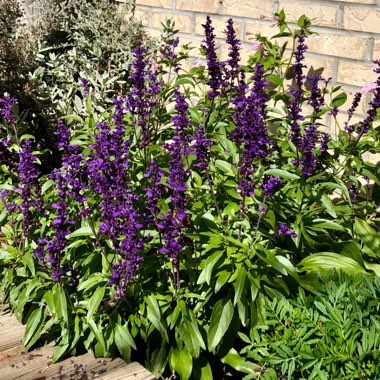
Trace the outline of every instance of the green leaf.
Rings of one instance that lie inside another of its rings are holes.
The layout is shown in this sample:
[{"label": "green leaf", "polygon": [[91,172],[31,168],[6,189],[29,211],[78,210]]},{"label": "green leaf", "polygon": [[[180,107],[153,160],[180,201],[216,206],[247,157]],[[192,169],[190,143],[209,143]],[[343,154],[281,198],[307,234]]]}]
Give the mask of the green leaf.
[{"label": "green leaf", "polygon": [[51,180],[47,180],[43,185],[42,184],[41,191],[42,196],[49,188],[55,184],[55,181]]},{"label": "green leaf", "polygon": [[366,261],[364,261],[364,264],[367,270],[369,270],[373,271],[376,275],[376,276],[380,277],[380,264],[372,263],[370,263]]},{"label": "green leaf", "polygon": [[68,318],[67,301],[65,292],[62,288],[60,284],[57,284],[57,285],[53,287],[53,294],[54,310],[59,320],[63,320],[68,326]]},{"label": "green leaf", "polygon": [[233,347],[224,358],[220,359],[223,363],[228,365],[235,369],[236,371],[250,374],[251,373],[255,373],[255,370],[259,369],[260,367],[259,365],[251,363],[246,361],[245,358],[241,357],[238,353]]},{"label": "green leaf", "polygon": [[223,211],[223,215],[233,218],[235,215],[239,210],[239,205],[238,205],[234,202],[229,202],[226,207],[225,207]]},{"label": "green leaf", "polygon": [[282,169],[269,169],[265,171],[264,174],[275,176],[277,176],[281,178],[291,179],[295,179],[294,180],[301,178],[298,175],[294,174]]},{"label": "green leaf", "polygon": [[365,221],[358,218],[356,218],[355,221],[354,226],[354,230],[355,232],[360,238],[363,242],[371,251],[377,255],[380,255],[380,235]]},{"label": "green leaf", "polygon": [[358,263],[354,260],[348,257],[340,255],[336,253],[330,252],[323,252],[325,253],[312,254],[301,261],[298,265],[299,270],[302,271],[318,272],[319,271],[328,271],[334,269],[341,270],[345,272],[352,273],[367,273],[365,269]]},{"label": "green leaf", "polygon": [[54,352],[51,361],[52,359],[52,363],[55,363],[66,353],[70,346],[68,331],[66,331],[66,335],[62,334],[64,337],[63,339],[56,348]]},{"label": "green leaf", "polygon": [[82,227],[73,232],[66,237],[67,239],[71,239],[77,237],[85,236],[89,236],[94,237],[93,231],[92,231],[91,227],[87,226],[88,227]]},{"label": "green leaf", "polygon": [[334,209],[334,207],[333,203],[329,197],[325,194],[323,194],[321,198],[321,202],[323,206],[329,215],[335,218],[337,217],[337,215]]},{"label": "green leaf", "polygon": [[88,325],[95,336],[97,340],[98,344],[99,343],[104,354],[107,352],[106,345],[106,341],[105,343],[104,337],[102,333],[102,328],[98,329],[98,328],[95,323],[95,321],[91,318],[87,318],[87,321]]},{"label": "green leaf", "polygon": [[219,169],[226,173],[227,174],[231,176],[233,176],[235,175],[233,170],[233,166],[228,162],[223,160],[216,160],[215,162],[215,166]]},{"label": "green leaf", "polygon": [[232,320],[234,312],[234,308],[230,299],[224,298],[216,303],[213,309],[211,316],[210,325],[209,329],[207,333],[208,339],[208,347],[209,351],[213,351],[219,343],[223,337],[227,330]]},{"label": "green leaf", "polygon": [[137,349],[134,341],[127,327],[128,326],[123,326],[119,324],[118,323],[115,327],[115,342],[117,347],[123,358],[126,362],[130,362],[131,360],[131,347],[135,349],[136,350]]},{"label": "green leaf", "polygon": [[266,79],[270,82],[278,86],[282,86],[283,82],[283,79],[278,75],[274,74],[270,74],[266,76]]},{"label": "green leaf", "polygon": [[344,92],[341,93],[335,97],[334,97],[332,101],[332,105],[339,107],[343,105],[347,100],[347,94]]},{"label": "green leaf", "polygon": [[153,294],[152,294],[147,297],[145,297],[145,301],[147,306],[147,317],[149,320],[156,328],[166,340],[167,341],[168,341],[168,337],[167,332],[161,320],[161,314],[159,306],[155,297]]},{"label": "green leaf", "polygon": [[77,288],[78,291],[83,291],[81,290],[87,291],[91,290],[93,287],[97,287],[103,284],[108,282],[108,279],[101,273],[94,273],[90,276],[84,281],[79,284]]},{"label": "green leaf", "polygon": [[30,315],[27,322],[23,342],[23,346],[28,349],[39,339],[39,335],[44,323],[45,317],[44,309],[40,307],[34,310]]},{"label": "green leaf", "polygon": [[91,319],[94,313],[98,308],[100,304],[103,299],[105,292],[105,287],[99,287],[94,293],[88,303],[88,306],[87,319]]},{"label": "green leaf", "polygon": [[234,285],[235,293],[234,300],[234,304],[235,306],[240,299],[244,289],[245,285],[245,281],[247,276],[247,272],[245,268],[244,267],[240,267],[237,271],[238,273],[236,279],[233,284]]},{"label": "green leaf", "polygon": [[230,278],[231,274],[229,271],[219,271],[217,274],[217,278],[215,284],[215,293],[216,293],[225,285],[229,278]]},{"label": "green leaf", "polygon": [[223,254],[223,251],[217,251],[207,258],[205,267],[200,274],[198,279],[197,284],[201,284],[205,282],[207,282],[208,285],[209,283],[210,285],[213,268],[215,265],[221,258]]},{"label": "green leaf", "polygon": [[336,230],[344,232],[347,232],[347,229],[339,224],[333,221],[325,219],[314,219],[311,224],[310,227],[332,229],[332,230]]},{"label": "green leaf", "polygon": [[205,350],[206,348],[204,341],[201,334],[199,330],[198,323],[196,319],[193,315],[191,310],[187,310],[187,313],[183,317],[178,329],[180,336],[186,347],[191,354],[193,358],[198,358],[200,354],[200,348]]},{"label": "green leaf", "polygon": [[78,122],[83,125],[84,123],[84,121],[79,115],[75,114],[68,114],[70,115],[66,115],[59,117],[62,119],[73,120]]},{"label": "green leaf", "polygon": [[169,364],[171,369],[177,372],[180,376],[180,380],[187,380],[191,377],[193,363],[192,362],[192,357],[190,353],[185,349],[171,349],[169,353]]},{"label": "green leaf", "polygon": [[149,361],[145,365],[156,378],[160,378],[164,371],[165,370],[168,359],[168,357],[166,349],[166,344],[165,342],[161,342],[161,346],[160,348],[155,350],[152,354]]}]

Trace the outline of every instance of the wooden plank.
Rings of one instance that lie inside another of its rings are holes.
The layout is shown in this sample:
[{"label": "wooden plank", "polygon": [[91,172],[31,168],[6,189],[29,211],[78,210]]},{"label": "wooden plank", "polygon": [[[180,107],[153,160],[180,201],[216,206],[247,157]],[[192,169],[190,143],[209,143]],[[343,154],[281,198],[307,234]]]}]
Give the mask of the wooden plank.
[{"label": "wooden plank", "polygon": [[[67,359],[59,363],[52,365],[45,371],[41,373],[41,376],[47,379],[51,379],[58,374],[61,376],[59,380],[72,379],[91,379],[100,377],[103,374],[109,371],[126,365],[126,363],[120,358],[113,360],[109,358],[95,358],[91,352],[83,355]],[[40,380],[39,377],[24,377],[19,380]]]},{"label": "wooden plank", "polygon": [[155,377],[137,362],[126,364],[122,359],[118,358],[113,360],[108,358],[101,359],[95,358],[93,354],[89,353],[75,357],[69,358],[53,365],[50,361],[56,347],[49,346],[39,347],[28,353],[21,345],[22,339],[26,328],[20,324],[15,317],[8,313],[4,313],[0,312],[0,380],[88,380],[92,379],[113,380],[153,380]]},{"label": "wooden plank", "polygon": [[136,362],[132,362],[116,369],[109,371],[105,375],[100,376],[100,380],[152,380],[156,378],[147,370],[143,366]]},{"label": "wooden plank", "polygon": [[13,368],[17,372],[16,370],[24,368],[28,362],[37,358],[41,358],[41,360],[44,360],[44,368],[48,366],[51,362],[51,357],[56,347],[49,346],[45,346],[40,348],[37,348],[30,352],[27,352],[22,346],[18,346],[6,351],[0,352],[0,375],[6,367]]},{"label": "wooden plank", "polygon": [[21,325],[19,321],[11,314],[7,313],[7,314],[0,315],[0,352],[5,351],[12,348],[20,345],[24,336],[25,326]]},{"label": "wooden plank", "polygon": [[4,367],[0,369],[0,378],[8,380],[41,380],[54,379],[65,380],[88,379],[98,378],[103,374],[109,371],[122,366],[126,366],[126,363],[120,359],[110,360],[112,359],[102,359],[96,358],[90,353],[70,358],[58,363],[52,364],[50,359],[54,349],[52,346],[50,352],[44,347],[45,350],[37,356],[34,350],[20,361]]}]

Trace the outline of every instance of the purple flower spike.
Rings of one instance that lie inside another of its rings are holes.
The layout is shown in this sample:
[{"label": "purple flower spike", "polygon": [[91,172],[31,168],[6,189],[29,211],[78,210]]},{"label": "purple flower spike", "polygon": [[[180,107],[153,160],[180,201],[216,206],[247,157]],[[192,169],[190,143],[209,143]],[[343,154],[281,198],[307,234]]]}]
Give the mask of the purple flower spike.
[{"label": "purple flower spike", "polygon": [[229,58],[226,63],[229,67],[228,71],[226,67],[226,75],[225,80],[226,82],[231,81],[238,78],[239,72],[240,53],[241,47],[241,41],[237,38],[232,19],[227,20],[227,26],[224,32],[226,35],[226,41],[229,46],[229,52],[228,54]]},{"label": "purple flower spike", "polygon": [[278,235],[288,235],[292,237],[293,238],[297,238],[297,235],[294,230],[287,226],[283,224],[280,224],[279,226]]},{"label": "purple flower spike", "polygon": [[274,145],[273,141],[269,138],[265,123],[266,109],[266,102],[269,98],[265,93],[267,82],[263,76],[264,72],[263,67],[257,63],[255,73],[253,77],[253,87],[248,95],[243,92],[245,88],[242,84],[238,86],[238,96],[231,102],[236,106],[232,116],[236,127],[232,132],[232,140],[239,146],[241,158],[238,168],[240,179],[239,188],[243,197],[248,196],[252,196],[254,192],[254,184],[253,179],[258,160],[264,160],[271,156]]},{"label": "purple flower spike", "polygon": [[214,144],[209,140],[207,139],[204,127],[203,125],[199,125],[198,129],[195,134],[194,143],[193,147],[196,158],[196,163],[195,161],[194,166],[202,170],[207,170],[209,166],[209,162],[211,155],[209,148]]},{"label": "purple flower spike", "polygon": [[289,138],[294,145],[298,148],[301,146],[301,129],[299,125],[299,121],[305,120],[301,114],[302,109],[301,108],[303,93],[303,85],[305,77],[303,74],[303,68],[306,66],[303,64],[304,58],[304,54],[308,48],[304,43],[306,38],[305,34],[303,30],[301,30],[298,40],[297,48],[295,54],[295,63],[293,67],[294,81],[294,86],[290,89],[289,94],[293,96],[288,103],[288,109],[287,113],[290,123],[290,127],[291,131],[289,135]]},{"label": "purple flower spike", "polygon": [[16,116],[14,115],[13,110],[17,102],[16,98],[10,97],[10,95],[9,94],[5,94],[3,100],[1,97],[0,100],[0,118],[4,118],[4,120],[8,122],[12,122],[16,120]]},{"label": "purple flower spike", "polygon": [[31,140],[27,139],[23,143],[21,152],[19,154],[19,159],[18,173],[20,180],[20,186],[19,190],[23,201],[21,205],[21,209],[23,216],[23,231],[24,237],[29,231],[33,215],[33,209],[42,214],[42,207],[41,190],[38,182],[39,172],[36,167],[35,164],[36,159],[32,153],[32,145]]},{"label": "purple flower spike", "polygon": [[279,177],[275,176],[271,176],[267,178],[266,179],[263,185],[263,193],[265,198],[271,198],[274,193],[279,189],[282,183],[281,179]]},{"label": "purple flower spike", "polygon": [[149,117],[151,114],[152,108],[157,104],[156,95],[160,92],[161,87],[157,79],[157,74],[151,70],[151,64],[147,59],[147,50],[140,45],[134,50],[134,60],[130,66],[131,73],[130,78],[132,85],[132,89],[126,97],[125,100],[125,111],[129,111],[135,118],[134,122],[137,127],[141,128],[141,139],[139,143],[141,147],[146,147],[149,143],[152,137],[149,128]]},{"label": "purple flower spike", "polygon": [[210,16],[206,16],[206,23],[202,25],[205,31],[205,38],[201,46],[205,51],[206,55],[209,78],[207,82],[211,90],[208,92],[208,96],[213,99],[220,95],[220,90],[223,86],[223,82],[222,65],[217,59],[214,30]]}]

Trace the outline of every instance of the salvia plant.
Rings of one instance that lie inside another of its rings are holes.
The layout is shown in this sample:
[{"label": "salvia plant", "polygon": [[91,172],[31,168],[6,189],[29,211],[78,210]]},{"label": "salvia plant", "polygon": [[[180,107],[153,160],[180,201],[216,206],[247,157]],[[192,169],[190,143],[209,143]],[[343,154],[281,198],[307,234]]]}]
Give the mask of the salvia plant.
[{"label": "salvia plant", "polygon": [[[137,44],[129,70],[130,90],[115,98],[111,107],[94,96],[94,88],[84,81],[85,95],[82,112],[61,117],[57,122],[56,135],[63,164],[48,174],[40,174],[39,152],[34,149],[33,136],[18,133],[17,99],[5,95],[0,102],[1,126],[5,132],[1,142],[2,244],[0,254],[2,286],[14,313],[27,324],[24,345],[29,349],[38,342],[55,343],[57,347],[53,359],[91,349],[99,356],[121,355],[126,361],[139,360],[158,377],[179,375],[181,379],[206,379],[248,375],[250,379],[264,376],[262,369],[270,368],[281,376],[293,373],[304,374],[300,368],[319,353],[299,354],[301,359],[293,360],[293,345],[286,350],[288,357],[272,355],[270,351],[257,352],[257,328],[273,323],[268,308],[276,309],[278,300],[294,297],[300,287],[310,294],[324,289],[324,276],[333,268],[350,276],[361,275],[370,284],[379,274],[379,166],[367,161],[366,154],[379,152],[379,128],[375,128],[380,104],[380,77],[373,87],[373,95],[365,118],[356,124],[351,121],[361,94],[356,95],[345,124],[339,125],[339,136],[330,136],[322,130],[327,115],[338,124],[340,107],[346,100],[346,94],[316,72],[306,74],[304,62],[311,22],[304,16],[300,18],[296,29],[288,28],[283,11],[276,16],[279,32],[273,39],[257,36],[261,46],[246,64],[240,60],[241,43],[235,32],[233,20],[228,20],[225,30],[228,56],[225,61],[219,60],[212,19],[207,17],[204,24],[205,37],[201,45],[200,65],[190,65],[189,47],[180,48],[178,38],[172,38],[153,60],[143,44]],[[291,55],[280,42],[283,37],[295,43]],[[272,365],[285,360],[289,363],[277,370]],[[374,70],[380,74],[380,61],[374,61]],[[245,346],[252,341],[252,354]],[[231,357],[239,359],[236,367]]]}]

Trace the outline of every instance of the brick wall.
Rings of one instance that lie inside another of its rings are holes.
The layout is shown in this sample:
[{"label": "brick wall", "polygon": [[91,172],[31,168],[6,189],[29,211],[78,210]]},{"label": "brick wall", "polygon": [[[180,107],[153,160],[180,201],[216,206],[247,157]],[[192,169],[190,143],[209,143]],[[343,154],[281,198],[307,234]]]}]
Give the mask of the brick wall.
[{"label": "brick wall", "polygon": [[[274,12],[284,9],[288,20],[293,22],[303,14],[313,19],[313,31],[319,33],[310,37],[308,42],[309,50],[307,54],[308,63],[315,68],[324,66],[324,76],[331,76],[334,84],[343,85],[346,90],[354,92],[359,90],[367,83],[376,79],[373,69],[372,60],[380,58],[380,0],[276,0],[136,0],[137,4],[136,11],[137,16],[142,18],[145,25],[153,33],[158,33],[165,18],[173,18],[180,32],[181,42],[186,43],[192,41],[193,46],[199,47],[203,37],[203,29],[201,25],[205,20],[207,14],[211,15],[217,37],[222,41],[226,20],[232,16],[234,20],[244,44],[243,56],[249,55],[250,45],[247,33],[259,33],[269,36],[274,35],[273,21],[272,17]],[[365,113],[365,103],[360,112]],[[222,47],[221,54],[225,54]],[[367,102],[371,96],[367,95]]]}]

